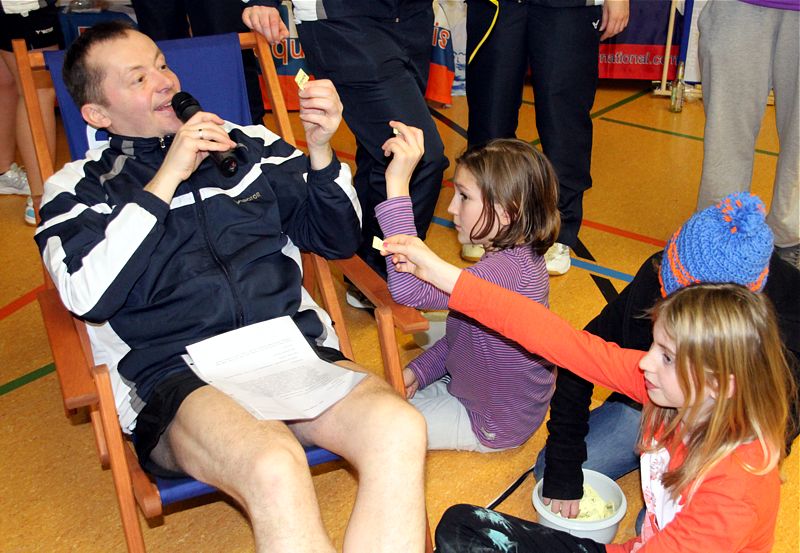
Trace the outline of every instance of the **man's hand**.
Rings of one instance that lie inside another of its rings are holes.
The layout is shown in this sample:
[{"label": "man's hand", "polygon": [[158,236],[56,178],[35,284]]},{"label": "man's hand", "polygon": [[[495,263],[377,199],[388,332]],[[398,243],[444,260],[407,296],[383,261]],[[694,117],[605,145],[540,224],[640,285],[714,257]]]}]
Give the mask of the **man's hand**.
[{"label": "man's hand", "polygon": [[284,40],[289,37],[289,32],[282,20],[279,12],[276,8],[263,6],[253,6],[244,9],[242,15],[242,19],[245,25],[250,29],[263,35],[270,44],[275,44]]},{"label": "man's hand", "polygon": [[333,157],[330,141],[341,121],[343,107],[335,88],[330,80],[322,79],[307,82],[302,90],[298,92],[300,107],[299,116],[304,126],[312,169],[323,169],[329,165]]},{"label": "man's hand", "polygon": [[602,15],[601,24],[599,29],[602,33],[600,40],[605,40],[618,34],[626,28],[629,20],[629,0],[604,0],[602,11]]},{"label": "man's hand", "polygon": [[414,372],[407,367],[403,369],[403,377],[405,389],[406,399],[410,399],[414,397],[415,394],[419,387],[419,383],[417,378]]},{"label": "man's hand", "polygon": [[393,156],[385,172],[385,176],[387,191],[387,198],[391,198],[409,195],[409,189],[411,177],[416,166],[424,153],[424,138],[423,131],[417,128],[408,126],[400,122],[390,120],[389,125],[394,130],[395,135],[384,143],[382,147],[385,156]]},{"label": "man's hand", "polygon": [[580,511],[579,508],[580,499],[572,500],[561,500],[542,497],[542,502],[545,506],[550,505],[551,512],[559,514],[564,517],[573,519],[577,517]]},{"label": "man's hand", "polygon": [[192,116],[177,132],[161,167],[145,188],[169,204],[179,184],[189,178],[203,160],[213,151],[223,152],[236,147],[236,143],[232,141],[221,125],[225,122],[215,114],[201,111]]}]

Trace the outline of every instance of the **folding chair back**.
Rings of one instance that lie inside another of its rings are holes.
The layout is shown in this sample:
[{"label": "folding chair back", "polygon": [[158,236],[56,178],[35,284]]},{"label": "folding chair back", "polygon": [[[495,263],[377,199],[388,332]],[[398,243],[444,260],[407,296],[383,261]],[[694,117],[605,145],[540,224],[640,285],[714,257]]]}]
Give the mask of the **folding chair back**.
[{"label": "folding chair back", "polygon": [[[197,38],[160,41],[158,45],[168,61],[170,67],[179,77],[182,89],[189,91],[197,98],[203,109],[217,114],[224,119],[243,125],[251,123],[240,50],[240,42],[237,34],[231,34]],[[83,159],[88,149],[101,145],[107,138],[104,132],[96,130],[86,124],[68,92],[61,77],[65,51],[44,51],[45,63],[51,74],[57,76],[53,81],[66,133],[72,159]]]}]

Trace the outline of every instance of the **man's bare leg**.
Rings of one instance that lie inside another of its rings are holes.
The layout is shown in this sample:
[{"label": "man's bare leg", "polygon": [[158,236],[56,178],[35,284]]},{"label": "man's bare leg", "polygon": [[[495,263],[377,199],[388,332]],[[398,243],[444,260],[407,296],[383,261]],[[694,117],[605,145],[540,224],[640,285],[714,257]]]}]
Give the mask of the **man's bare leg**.
[{"label": "man's bare leg", "polygon": [[[291,428],[303,443],[312,443],[330,450],[342,456],[356,468],[359,478],[357,497],[344,539],[344,552],[359,553],[367,551],[376,552],[414,553],[423,551],[425,536],[424,465],[426,447],[426,430],[423,417],[381,379],[369,375],[346,397],[314,420],[292,424]],[[341,361],[340,365],[359,370],[354,364]]]},{"label": "man's bare leg", "polygon": [[209,385],[193,391],[182,403],[176,415],[152,455],[153,460],[166,468],[180,468],[187,473],[226,492],[243,506],[252,522],[257,552],[334,552],[332,544],[323,525],[304,451],[292,432],[281,421],[261,421],[256,419],[230,398]]}]

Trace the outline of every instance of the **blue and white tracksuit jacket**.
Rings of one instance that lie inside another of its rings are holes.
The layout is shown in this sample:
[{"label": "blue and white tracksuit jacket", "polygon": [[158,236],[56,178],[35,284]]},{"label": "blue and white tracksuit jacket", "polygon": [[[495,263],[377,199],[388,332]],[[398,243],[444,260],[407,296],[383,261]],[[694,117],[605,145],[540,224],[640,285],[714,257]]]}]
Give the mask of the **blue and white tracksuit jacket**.
[{"label": "blue and white tracksuit jacket", "polygon": [[241,144],[239,172],[229,180],[222,177],[210,159],[205,159],[188,181],[181,183],[169,205],[144,189],[163,161],[172,139],[111,137],[109,144],[89,151],[86,159],[69,163],[46,183],[35,241],[66,308],[86,322],[96,363],[109,365],[121,426],[130,432],[156,383],[166,375],[188,368],[182,358],[186,345],[242,326],[289,314],[309,341],[318,345],[339,347],[330,319],[301,287],[302,273],[299,249],[313,251],[327,258],[350,257],[360,243],[360,209],[348,166],[335,159],[327,168],[313,172],[304,154],[262,126],[241,127],[225,123],[232,140]]}]

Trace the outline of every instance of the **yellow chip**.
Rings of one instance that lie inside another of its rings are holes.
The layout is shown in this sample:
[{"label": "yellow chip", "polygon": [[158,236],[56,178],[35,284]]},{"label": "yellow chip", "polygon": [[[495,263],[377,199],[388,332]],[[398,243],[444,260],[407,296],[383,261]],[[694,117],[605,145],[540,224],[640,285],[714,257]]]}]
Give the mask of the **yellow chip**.
[{"label": "yellow chip", "polygon": [[400,131],[396,128],[392,128],[394,135],[400,135]]},{"label": "yellow chip", "polygon": [[383,249],[383,240],[377,237],[373,237],[372,243],[372,247],[377,250],[382,251]]},{"label": "yellow chip", "polygon": [[298,86],[300,90],[303,90],[305,85],[309,81],[309,77],[301,67],[298,71],[294,79]]}]

